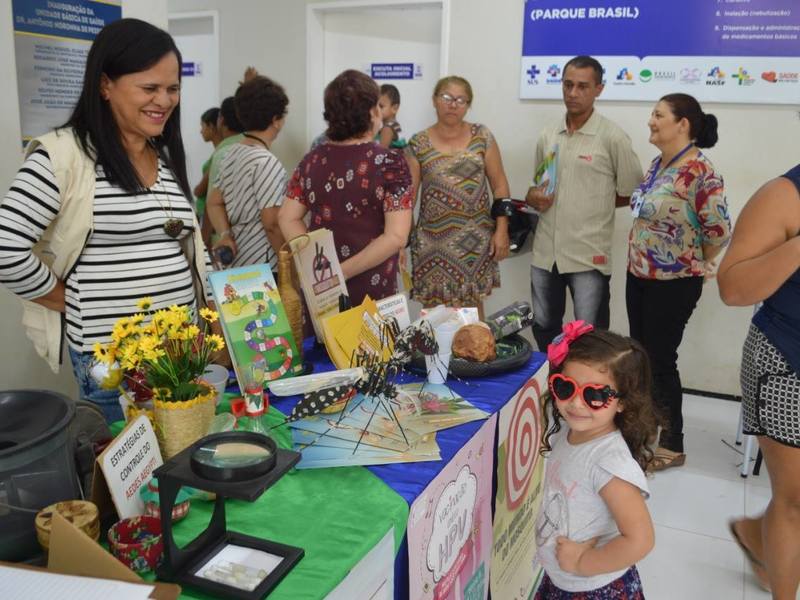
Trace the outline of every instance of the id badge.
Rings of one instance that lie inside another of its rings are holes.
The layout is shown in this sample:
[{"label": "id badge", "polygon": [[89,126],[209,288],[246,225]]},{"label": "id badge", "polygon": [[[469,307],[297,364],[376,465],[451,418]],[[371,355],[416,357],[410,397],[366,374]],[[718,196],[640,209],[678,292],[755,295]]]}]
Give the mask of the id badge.
[{"label": "id badge", "polygon": [[640,189],[636,189],[632,195],[631,200],[631,206],[632,214],[634,219],[639,217],[641,209],[644,203],[645,195]]}]

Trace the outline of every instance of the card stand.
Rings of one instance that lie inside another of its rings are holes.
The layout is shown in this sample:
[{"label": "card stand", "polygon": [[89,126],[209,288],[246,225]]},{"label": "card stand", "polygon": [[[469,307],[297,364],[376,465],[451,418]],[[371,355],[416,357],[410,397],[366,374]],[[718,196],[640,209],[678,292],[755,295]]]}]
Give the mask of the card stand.
[{"label": "card stand", "polygon": [[[226,530],[225,499],[230,498],[253,502],[286,473],[300,460],[300,453],[277,448],[275,466],[266,474],[247,480],[231,482],[216,481],[197,475],[191,466],[191,458],[195,450],[201,447],[208,438],[194,444],[154,471],[159,483],[159,499],[164,550],[164,559],[157,571],[158,579],[180,583],[219,597],[246,600],[263,599],[304,556],[303,549]],[[273,568],[254,590],[249,591],[195,575],[198,571],[228,545],[233,545],[262,551],[282,558],[281,562]],[[189,486],[216,494],[214,510],[208,527],[193,540],[180,549],[175,542],[170,515],[181,486]],[[236,432],[239,440],[263,438],[259,434]],[[228,436],[232,434],[228,433],[214,436]]]}]

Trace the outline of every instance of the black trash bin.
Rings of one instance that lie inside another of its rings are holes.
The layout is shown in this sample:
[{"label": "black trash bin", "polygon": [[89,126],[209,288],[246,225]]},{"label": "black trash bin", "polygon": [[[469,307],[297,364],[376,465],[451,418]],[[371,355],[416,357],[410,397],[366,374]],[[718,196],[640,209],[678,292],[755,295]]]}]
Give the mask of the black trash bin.
[{"label": "black trash bin", "polygon": [[80,498],[80,488],[77,480],[72,442],[68,427],[75,414],[74,402],[62,394],[44,390],[0,390],[0,560],[23,561],[42,553],[36,538],[34,520],[36,512],[57,501]]}]

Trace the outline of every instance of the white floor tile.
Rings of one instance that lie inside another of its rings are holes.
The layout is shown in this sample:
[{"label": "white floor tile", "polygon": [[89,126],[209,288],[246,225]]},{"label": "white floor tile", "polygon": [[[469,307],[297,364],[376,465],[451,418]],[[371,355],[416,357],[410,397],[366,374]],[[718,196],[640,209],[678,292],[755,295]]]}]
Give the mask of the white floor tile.
[{"label": "white floor tile", "polygon": [[735,436],[738,424],[738,419],[740,408],[740,403],[728,400],[685,394],[683,398],[683,414],[685,423],[695,428],[711,432],[715,432],[724,436]]},{"label": "white floor tile", "polygon": [[651,493],[651,497],[648,503],[655,524],[728,540],[727,520],[733,516],[741,515],[744,510],[745,483],[741,481],[730,481],[726,479],[693,473],[681,467],[657,473],[648,480]]},{"label": "white floor tile", "polygon": [[737,600],[744,599],[743,556],[734,542],[710,537],[656,525],[656,549],[637,565],[642,578],[645,595],[649,600]]},{"label": "white floor tile", "polygon": [[[701,429],[685,423],[684,428],[684,446],[687,457],[686,464],[679,469],[693,473],[735,481],[741,481],[740,467],[743,459],[740,446],[735,446],[735,434],[724,435],[718,432]],[[729,444],[725,444],[723,440]]]},{"label": "white floor tile", "polygon": [[752,517],[762,514],[766,508],[771,498],[771,490],[760,486],[747,485],[745,488],[745,514]]},{"label": "white floor tile", "polygon": [[753,575],[752,574],[748,574],[746,579],[745,588],[744,600],[771,600],[772,597],[770,593],[763,590],[758,586]]}]

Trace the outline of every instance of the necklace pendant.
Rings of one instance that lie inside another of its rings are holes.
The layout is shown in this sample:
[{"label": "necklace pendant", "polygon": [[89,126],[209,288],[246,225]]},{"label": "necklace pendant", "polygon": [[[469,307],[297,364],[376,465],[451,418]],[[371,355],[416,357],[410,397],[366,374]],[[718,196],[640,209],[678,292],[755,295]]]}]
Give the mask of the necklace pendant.
[{"label": "necklace pendant", "polygon": [[173,218],[169,218],[163,225],[164,232],[171,238],[176,239],[181,233],[183,229],[184,224],[181,219]]}]

